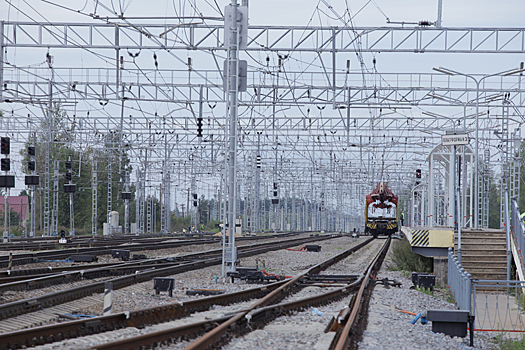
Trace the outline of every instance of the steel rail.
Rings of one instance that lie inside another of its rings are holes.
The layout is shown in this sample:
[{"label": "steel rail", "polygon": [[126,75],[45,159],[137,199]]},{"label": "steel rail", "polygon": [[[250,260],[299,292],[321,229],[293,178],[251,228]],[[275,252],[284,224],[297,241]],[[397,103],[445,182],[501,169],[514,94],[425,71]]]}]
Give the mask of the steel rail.
[{"label": "steel rail", "polygon": [[[69,249],[53,251],[46,251],[40,252],[19,254],[13,255],[12,262],[12,266],[30,264],[39,262],[43,260],[58,259],[64,259],[70,257],[71,255],[88,254],[98,256],[111,254],[112,249],[124,249],[132,251],[151,250],[155,250],[180,247],[188,245],[217,243],[219,239],[211,239],[207,240],[196,240],[188,241],[166,242],[161,242],[149,244],[133,245],[119,245],[91,248]],[[9,263],[8,256],[2,256],[0,259],[0,267],[8,267]]]},{"label": "steel rail", "polygon": [[[46,251],[31,253],[14,254],[12,258],[12,265],[23,265],[35,263],[39,260],[48,259],[59,259],[66,258],[72,255],[85,254],[95,255],[96,256],[110,254],[112,249],[124,249],[132,251],[151,250],[155,250],[179,247],[188,245],[203,244],[211,244],[220,242],[220,238],[209,238],[205,239],[201,239],[181,240],[173,242],[157,242],[138,244],[124,245],[104,245],[103,247],[83,248],[76,248],[64,249],[53,251]],[[239,237],[239,240],[246,241],[279,238],[293,236],[301,234],[306,232],[301,231],[282,234],[263,236],[243,237]],[[9,263],[9,255],[0,256],[0,267],[8,267]],[[7,272],[0,272],[0,276],[5,275]],[[181,237],[170,237],[170,239],[176,239]],[[12,270],[11,273],[17,273]]]},{"label": "steel rail", "polygon": [[[184,237],[171,236],[144,238],[126,237],[121,237],[110,239],[105,239],[98,237],[94,240],[90,235],[89,238],[75,236],[73,237],[65,237],[70,241],[66,243],[60,243],[61,247],[69,248],[102,247],[109,245],[122,244],[135,244],[156,243],[176,239],[188,239]],[[11,242],[0,244],[0,250],[56,250],[56,246],[60,237],[53,236],[51,237],[47,236],[42,239],[27,241],[24,239],[15,240],[10,237]]]},{"label": "steel rail", "polygon": [[[36,297],[8,303],[0,305],[0,320],[5,319],[56,305],[73,300],[79,299],[97,293],[103,293],[105,282],[112,282],[114,290],[121,289],[130,285],[147,281],[157,277],[172,275],[216,265],[222,262],[222,256],[210,257],[204,257],[198,260],[174,266],[140,272],[131,275],[94,283]],[[296,246],[305,243],[324,240],[339,237],[338,235],[325,235],[327,236],[299,238],[277,242],[267,242],[260,245],[259,249],[256,249],[252,246],[240,246],[238,257],[245,257],[260,254],[275,249],[279,249]]]},{"label": "steel rail", "polygon": [[[38,288],[38,286],[47,283],[47,279],[40,279],[41,277],[56,276],[65,272],[74,271],[81,271],[81,277],[94,278],[116,274],[99,274],[97,269],[94,274],[90,275],[90,271],[94,269],[107,268],[112,266],[116,269],[127,269],[130,267],[148,264],[152,262],[161,263],[165,263],[166,258],[159,258],[155,259],[149,259],[125,263],[86,264],[83,265],[50,267],[25,270],[16,270],[0,272],[0,291],[5,290],[20,290],[20,286],[24,285],[22,281],[31,279],[39,279],[39,280],[31,284],[32,289]],[[214,257],[222,256],[222,249],[217,249],[200,252],[190,253],[170,258],[174,261],[179,261],[200,259],[208,257]],[[266,244],[274,244],[271,242],[265,243],[258,243],[250,245],[244,247],[260,247]],[[9,285],[2,285],[14,282],[19,282],[18,284],[14,283]],[[136,270],[132,270],[127,273],[135,273]],[[56,284],[58,284],[59,278],[55,278]],[[50,277],[49,280],[55,279]],[[121,275],[126,273],[119,273]]]},{"label": "steel rail", "polygon": [[223,341],[228,329],[233,327],[240,320],[247,317],[252,310],[266,306],[271,302],[276,300],[278,298],[284,298],[287,294],[299,280],[313,273],[316,273],[325,269],[336,262],[345,258],[355,251],[371,242],[374,239],[372,238],[361,243],[338,255],[316,265],[312,267],[305,272],[294,277],[288,282],[251,306],[247,311],[239,313],[238,315],[223,323],[205,335],[201,337],[184,349],[187,350],[191,350],[206,349],[219,342]]},{"label": "steel rail", "polygon": [[[61,248],[78,249],[79,247],[86,248],[94,248],[125,244],[148,244],[160,243],[169,240],[173,240],[177,239],[181,241],[201,241],[204,239],[209,239],[220,242],[220,238],[214,237],[210,234],[184,236],[179,234],[166,235],[130,236],[118,236],[109,238],[103,237],[97,237],[94,239],[90,236],[86,237],[82,236],[66,237],[72,241],[70,243],[59,244]],[[13,237],[9,237],[10,243],[0,243],[0,250],[56,250],[58,237],[48,237],[33,237],[29,238]],[[287,237],[297,235],[303,233],[301,230],[297,232],[290,232],[281,234],[264,236],[251,236],[239,237],[240,240],[253,240],[266,239],[278,237]],[[3,255],[0,260],[7,259]]]},{"label": "steel rail", "polygon": [[137,327],[169,321],[186,316],[194,312],[207,310],[214,305],[223,305],[263,297],[288,281],[284,280],[259,287],[237,292],[193,300],[179,303],[175,303],[111,315],[98,317],[87,320],[79,320],[21,330],[0,334],[0,349],[16,349],[44,344],[68,338],[73,338],[89,334],[94,334],[110,330],[127,327]]},{"label": "steel rail", "polygon": [[362,308],[365,302],[367,302],[364,297],[365,290],[373,288],[373,284],[369,284],[370,276],[377,273],[388,250],[391,241],[391,237],[388,238],[380,252],[372,262],[366,272],[363,281],[355,298],[352,299],[354,305],[351,305],[351,311],[342,330],[341,330],[336,339],[335,346],[331,349],[338,350],[348,349],[349,345],[353,338],[350,336],[352,335],[351,331],[356,325],[358,319],[357,316],[359,312],[363,311]]},{"label": "steel rail", "polygon": [[270,284],[237,292],[169,304],[127,312],[123,312],[106,316],[102,316],[91,319],[85,319],[49,325],[0,334],[0,349],[16,349],[46,344],[68,338],[74,338],[89,334],[95,334],[111,330],[128,327],[138,327],[170,321],[184,317],[196,312],[206,311],[215,305],[228,305],[232,303],[244,301],[264,296],[287,281],[279,281]]},{"label": "steel rail", "polygon": [[82,270],[69,272],[59,271],[45,275],[35,276],[23,276],[11,277],[18,280],[4,282],[7,278],[0,279],[0,292],[9,291],[20,291],[37,289],[84,279],[91,279],[104,277],[128,275],[133,274],[139,271],[150,269],[155,269],[179,265],[185,260],[167,261],[165,257],[163,262],[157,261],[158,259],[132,263],[128,264],[115,264],[104,267],[90,268],[84,265]]},{"label": "steel rail", "polygon": [[[230,332],[235,330],[235,324],[242,322],[246,329],[249,326],[253,328],[255,324],[261,325],[266,323],[270,320],[293,311],[301,310],[307,307],[321,305],[341,298],[356,290],[358,286],[362,283],[363,277],[360,277],[357,281],[340,288],[308,298],[301,299],[289,302],[266,306],[251,310],[239,312],[204,322],[198,322],[168,329],[149,333],[119,341],[111,342],[94,346],[89,349],[104,350],[141,349],[151,347],[155,347],[161,344],[173,343],[177,338],[188,339],[197,334],[201,334],[211,329],[211,331],[220,330],[225,333]],[[224,341],[226,339],[221,336],[218,340],[211,344],[211,346]],[[199,345],[198,349],[206,349],[210,345]],[[192,349],[193,343],[184,350]],[[237,330],[241,334],[240,326]]]},{"label": "steel rail", "polygon": [[[170,343],[180,337],[187,339],[192,335],[201,334],[211,330],[188,346],[185,350],[196,349],[206,349],[223,342],[226,338],[226,334],[234,330],[242,333],[241,328],[248,329],[248,324],[263,323],[269,319],[282,315],[283,313],[313,305],[319,305],[335,299],[340,298],[357,289],[364,277],[350,284],[332,291],[309,298],[279,304],[269,305],[283,298],[292,290],[299,280],[307,275],[316,273],[349,256],[354,252],[370,243],[374,239],[370,239],[349,249],[314,266],[294,278],[288,280],[263,298],[259,300],[246,309],[232,314],[203,323],[202,322],[163,330],[121,340],[94,346],[90,349],[105,350],[140,349],[157,346],[166,343]],[[184,333],[187,329],[191,329],[192,333]],[[241,322],[245,327],[239,326]]]},{"label": "steel rail", "polygon": [[[188,262],[192,260],[209,258],[222,256],[222,248],[208,251],[191,253],[174,257],[170,259],[164,258],[151,259],[125,263],[111,264],[103,264],[104,266],[100,266],[83,265],[71,267],[75,272],[68,272],[66,268],[55,268],[56,273],[41,274],[36,276],[26,276],[11,277],[13,281],[6,277],[0,279],[0,292],[9,290],[14,291],[19,291],[42,288],[52,285],[77,281],[85,278],[89,279],[113,276],[117,276],[134,274],[138,271],[155,268],[156,269],[178,265],[184,262]],[[267,242],[243,246],[243,252],[248,253],[251,249],[256,250],[267,245],[272,245],[276,242]],[[38,271],[50,271],[43,268]],[[292,243],[293,239],[288,241]],[[302,241],[302,238],[297,239]]]}]

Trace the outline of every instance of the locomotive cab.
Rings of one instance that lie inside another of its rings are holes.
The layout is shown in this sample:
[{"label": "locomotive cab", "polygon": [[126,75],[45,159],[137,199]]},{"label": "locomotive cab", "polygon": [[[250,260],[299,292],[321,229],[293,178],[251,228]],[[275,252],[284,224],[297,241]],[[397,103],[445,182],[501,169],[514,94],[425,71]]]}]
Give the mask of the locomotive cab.
[{"label": "locomotive cab", "polygon": [[394,195],[386,183],[380,182],[370,195],[366,195],[365,214],[365,234],[369,234],[375,237],[382,235],[390,235],[395,234],[398,230],[398,224],[397,220],[398,216],[398,196]]}]

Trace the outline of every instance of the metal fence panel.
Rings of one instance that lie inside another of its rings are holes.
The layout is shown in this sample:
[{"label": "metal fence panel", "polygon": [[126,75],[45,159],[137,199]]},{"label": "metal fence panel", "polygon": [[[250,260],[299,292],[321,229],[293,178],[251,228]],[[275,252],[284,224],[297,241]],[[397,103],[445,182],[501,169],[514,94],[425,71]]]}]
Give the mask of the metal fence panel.
[{"label": "metal fence panel", "polygon": [[469,310],[472,315],[471,300],[471,275],[463,268],[454,254],[452,248],[449,248],[448,255],[448,285],[454,297],[457,307],[461,310]]},{"label": "metal fence panel", "polygon": [[525,262],[523,254],[523,250],[525,247],[525,227],[521,219],[518,205],[516,200],[512,200],[511,211],[511,228],[514,233],[518,245],[517,249],[521,259],[521,263]]},{"label": "metal fence panel", "polygon": [[473,313],[476,317],[475,322],[475,330],[480,331],[489,331],[520,332],[525,331],[525,315],[524,313],[525,297],[523,288],[525,288],[525,281],[485,280],[472,280],[473,288],[472,287],[473,300]]}]

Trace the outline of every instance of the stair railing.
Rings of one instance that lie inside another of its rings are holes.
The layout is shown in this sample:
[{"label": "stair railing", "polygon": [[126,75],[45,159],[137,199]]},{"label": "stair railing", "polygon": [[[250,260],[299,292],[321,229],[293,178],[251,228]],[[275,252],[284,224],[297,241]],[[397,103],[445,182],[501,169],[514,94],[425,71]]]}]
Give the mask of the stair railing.
[{"label": "stair railing", "polygon": [[525,262],[523,254],[523,250],[525,247],[525,226],[520,216],[519,208],[516,200],[513,198],[511,206],[511,231],[514,232],[515,241],[517,245],[516,249],[518,253],[520,260],[521,269],[524,270],[524,262]]}]

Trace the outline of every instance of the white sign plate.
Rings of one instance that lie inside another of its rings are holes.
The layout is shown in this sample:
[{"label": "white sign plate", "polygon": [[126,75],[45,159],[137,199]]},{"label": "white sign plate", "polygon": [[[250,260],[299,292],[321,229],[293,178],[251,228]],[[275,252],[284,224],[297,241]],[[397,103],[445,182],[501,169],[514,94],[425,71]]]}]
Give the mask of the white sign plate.
[{"label": "white sign plate", "polygon": [[443,146],[466,145],[469,143],[469,138],[467,134],[460,134],[456,135],[442,135],[442,144]]}]

